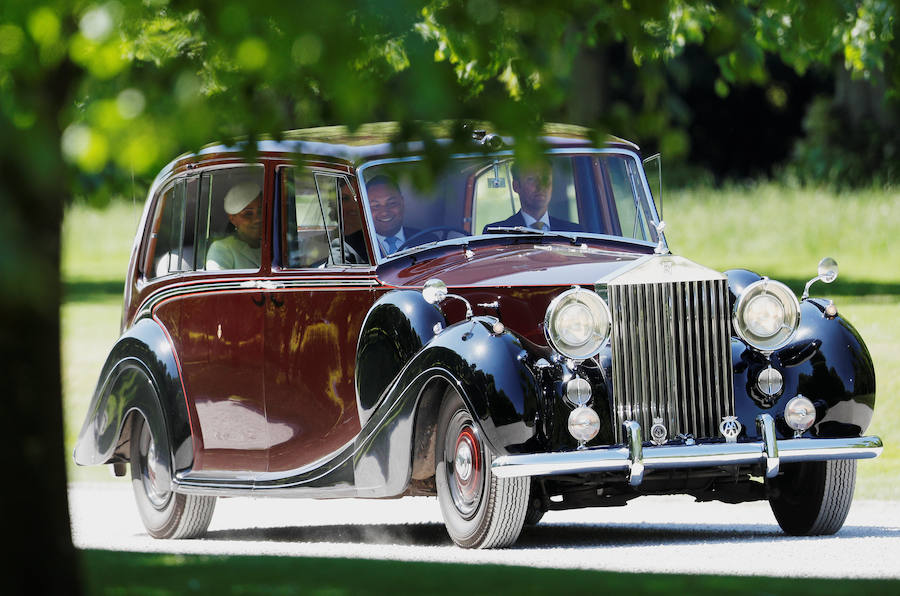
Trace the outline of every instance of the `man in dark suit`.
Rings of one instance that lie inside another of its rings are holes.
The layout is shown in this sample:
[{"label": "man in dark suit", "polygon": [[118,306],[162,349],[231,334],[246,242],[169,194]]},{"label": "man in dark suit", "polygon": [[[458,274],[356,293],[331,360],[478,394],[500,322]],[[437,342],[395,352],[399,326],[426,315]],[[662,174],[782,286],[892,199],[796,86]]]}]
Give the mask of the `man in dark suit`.
[{"label": "man in dark suit", "polygon": [[[377,175],[366,183],[367,194],[376,234],[376,244],[382,254],[386,256],[398,251],[405,243],[421,232],[417,229],[403,225],[405,205],[404,197],[395,182],[386,175]],[[428,235],[415,238],[416,245],[436,240],[436,236]]]},{"label": "man in dark suit", "polygon": [[518,194],[520,201],[520,210],[507,219],[489,224],[484,228],[483,233],[488,233],[487,229],[491,227],[528,227],[539,230],[570,231],[581,231],[577,225],[569,221],[553,217],[549,215],[548,209],[552,195],[552,170],[548,165],[527,170],[521,168],[515,163],[511,166],[512,174],[512,189]]}]

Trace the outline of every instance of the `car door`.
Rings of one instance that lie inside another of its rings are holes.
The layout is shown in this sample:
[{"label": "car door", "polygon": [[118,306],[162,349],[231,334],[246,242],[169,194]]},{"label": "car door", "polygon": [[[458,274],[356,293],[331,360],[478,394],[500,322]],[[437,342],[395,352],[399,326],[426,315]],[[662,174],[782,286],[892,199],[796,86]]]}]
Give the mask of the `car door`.
[{"label": "car door", "polygon": [[191,417],[194,446],[194,472],[213,473],[217,477],[236,476],[250,478],[266,470],[268,438],[265,416],[264,371],[263,361],[266,294],[260,287],[261,270],[266,260],[265,242],[259,247],[260,265],[241,269],[211,270],[207,258],[211,246],[236,234],[225,210],[225,200],[230,190],[241,184],[256,183],[262,192],[264,185],[263,166],[239,165],[204,170],[200,179],[193,268],[194,272],[185,276],[184,282],[157,311],[163,319],[168,310],[177,308],[179,315],[178,324],[167,323],[180,361],[183,385]]},{"label": "car door", "polygon": [[361,222],[358,198],[347,174],[286,165],[278,170],[277,179],[280,242],[271,278],[277,288],[269,292],[265,339],[266,411],[270,441],[268,469],[272,473],[284,473],[302,468],[326,457],[349,443],[360,431],[354,379],[357,339],[363,320],[374,300],[375,277],[368,244],[344,241],[354,234],[364,234],[354,228]]}]

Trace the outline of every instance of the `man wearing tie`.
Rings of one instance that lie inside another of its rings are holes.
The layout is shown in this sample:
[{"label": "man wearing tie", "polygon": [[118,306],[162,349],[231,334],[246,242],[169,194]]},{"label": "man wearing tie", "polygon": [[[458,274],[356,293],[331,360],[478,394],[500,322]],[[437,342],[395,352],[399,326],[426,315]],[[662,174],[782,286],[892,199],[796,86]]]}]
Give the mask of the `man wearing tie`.
[{"label": "man wearing tie", "polygon": [[[386,256],[398,251],[403,244],[418,234],[420,230],[403,225],[405,200],[402,194],[394,181],[386,175],[378,175],[369,180],[366,185],[369,204],[373,218],[377,242],[382,254]],[[415,244],[422,244],[438,239],[432,236],[415,238]]]},{"label": "man wearing tie", "polygon": [[483,233],[489,233],[487,228],[496,227],[527,227],[544,231],[581,231],[577,225],[569,221],[553,217],[549,215],[548,209],[552,195],[552,169],[548,166],[540,166],[526,170],[514,163],[511,167],[513,180],[512,189],[518,194],[520,202],[520,210],[507,219],[489,224],[484,228]]}]

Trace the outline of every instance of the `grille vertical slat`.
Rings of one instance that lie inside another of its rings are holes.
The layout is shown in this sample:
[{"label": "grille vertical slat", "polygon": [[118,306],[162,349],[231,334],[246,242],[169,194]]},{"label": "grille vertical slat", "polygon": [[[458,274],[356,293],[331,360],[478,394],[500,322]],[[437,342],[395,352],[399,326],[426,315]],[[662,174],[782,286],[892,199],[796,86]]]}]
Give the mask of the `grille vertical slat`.
[{"label": "grille vertical slat", "polygon": [[[719,340],[719,319],[722,315],[719,311],[719,302],[718,297],[715,292],[715,288],[710,283],[710,298],[709,305],[712,312],[712,317],[709,322],[710,330],[710,339],[715,351],[721,350],[722,344]],[[719,377],[719,366],[714,366],[712,370],[713,398],[712,402],[713,408],[713,420],[722,420],[722,402],[720,398],[722,390],[722,383]]]},{"label": "grille vertical slat", "polygon": [[[688,325],[689,345],[689,349],[691,353],[698,354],[699,350],[698,336],[699,334],[697,282],[689,282],[689,289]],[[688,357],[689,373],[688,379],[689,383],[689,393],[687,397],[690,405],[690,415],[689,427],[697,429],[699,420],[697,403],[700,398],[698,394],[699,386],[694,369],[694,363],[695,359]]]},{"label": "grille vertical slat", "polygon": [[[678,362],[684,363],[688,361],[687,355],[689,352],[685,330],[689,326],[685,324],[686,316],[686,300],[684,284],[678,284],[677,318],[675,320],[679,334],[679,349],[680,349]],[[681,382],[679,389],[678,398],[680,407],[679,414],[676,419],[679,428],[686,428],[689,426],[686,417],[688,410],[688,392],[687,377],[688,373],[683,366],[678,366]]]},{"label": "grille vertical slat", "polygon": [[722,352],[726,353],[727,357],[722,359],[720,363],[720,373],[722,380],[722,416],[734,414],[733,399],[732,362],[731,354],[730,327],[730,321],[731,313],[729,307],[729,300],[727,290],[718,293],[718,297],[722,316],[720,317],[719,324],[721,336],[721,348]]},{"label": "grille vertical slat", "polygon": [[[704,351],[707,363],[712,363],[711,334],[712,321],[710,313],[710,294],[709,287],[712,282],[704,281],[699,284],[701,288],[700,300],[702,317],[701,323]],[[713,405],[716,398],[713,391],[711,374],[715,372],[716,366],[710,366],[710,374],[705,374],[703,383],[705,390],[704,398],[699,400],[703,413],[700,417],[703,421],[704,436],[713,436],[710,427],[710,423],[714,416],[713,411]]]},{"label": "grille vertical slat", "polygon": [[658,308],[653,309],[655,357],[657,377],[655,377],[656,385],[655,408],[651,415],[654,417],[658,416],[665,419],[667,415],[665,404],[665,397],[666,391],[665,387],[666,381],[665,365],[666,361],[665,354],[665,349],[664,328],[663,324],[662,313],[664,306],[660,292],[661,288],[660,284],[655,284],[651,287],[653,304],[658,305]]},{"label": "grille vertical slat", "polygon": [[733,399],[727,285],[724,279],[679,282],[609,284],[609,295],[613,317],[612,341],[614,427],[617,443],[623,440],[621,427],[623,420],[635,420],[641,424],[648,436],[654,417],[662,418],[671,438],[682,433],[701,438],[718,436],[718,423],[723,416],[734,413]]}]

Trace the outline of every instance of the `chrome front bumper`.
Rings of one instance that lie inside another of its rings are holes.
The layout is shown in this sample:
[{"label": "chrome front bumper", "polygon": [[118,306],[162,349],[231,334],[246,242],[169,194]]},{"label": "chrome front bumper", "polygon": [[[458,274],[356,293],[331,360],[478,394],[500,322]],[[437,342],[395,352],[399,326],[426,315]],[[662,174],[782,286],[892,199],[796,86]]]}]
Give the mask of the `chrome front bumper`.
[{"label": "chrome front bumper", "polygon": [[500,477],[516,477],[618,471],[627,471],[631,486],[641,485],[645,469],[691,468],[755,464],[763,464],[767,478],[777,477],[780,462],[792,462],[874,458],[881,454],[883,447],[881,439],[875,436],[827,439],[776,439],[774,421],[769,414],[760,414],[756,421],[762,441],[735,443],[718,443],[644,447],[640,425],[632,420],[623,423],[626,439],[625,446],[591,448],[568,452],[508,455],[495,458],[491,467],[493,475]]}]

